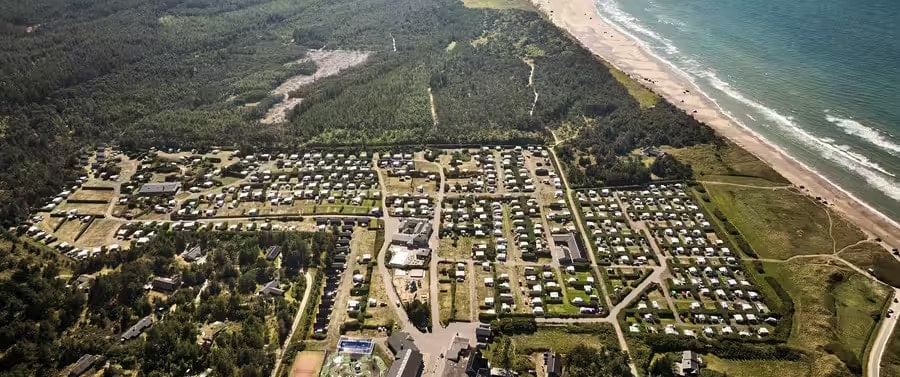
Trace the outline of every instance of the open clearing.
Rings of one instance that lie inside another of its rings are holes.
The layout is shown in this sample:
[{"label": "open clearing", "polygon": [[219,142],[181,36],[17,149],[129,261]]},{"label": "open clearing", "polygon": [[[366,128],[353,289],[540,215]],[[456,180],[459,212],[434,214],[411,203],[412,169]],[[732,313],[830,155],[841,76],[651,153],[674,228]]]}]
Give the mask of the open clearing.
[{"label": "open clearing", "polygon": [[751,360],[741,361],[737,360],[721,359],[712,355],[702,355],[702,357],[707,364],[707,369],[714,370],[720,372],[727,372],[727,376],[744,377],[771,377],[794,376],[806,376],[810,371],[810,365],[802,362],[783,361],[775,360]]},{"label": "open clearing", "polygon": [[[815,254],[829,254],[842,247],[864,239],[864,234],[854,229],[838,216],[829,216],[829,212],[823,205],[792,189],[765,189],[716,184],[704,184],[713,202],[732,224],[736,226],[761,258],[786,259],[796,255]],[[832,222],[839,225],[833,233],[836,239],[832,240]],[[771,225],[779,224],[778,228]]]},{"label": "open clearing", "polygon": [[613,76],[618,81],[624,86],[630,95],[636,99],[642,108],[648,108],[657,104],[659,100],[659,96],[636,81],[623,72],[617,69],[608,63],[604,62]]},{"label": "open clearing", "polygon": [[98,219],[93,221],[86,231],[81,236],[78,241],[78,246],[92,247],[108,245],[115,243],[115,232],[121,223],[120,221],[109,219]]},{"label": "open clearing", "polygon": [[834,345],[842,347],[862,362],[867,341],[876,324],[872,317],[880,313],[889,293],[886,287],[849,269],[827,264],[824,259],[809,258],[781,263],[764,263],[766,274],[777,278],[796,304],[791,335],[787,344],[810,350],[817,350],[826,345]]},{"label": "open clearing", "polygon": [[285,112],[302,102],[302,98],[288,98],[289,93],[305,85],[310,84],[319,79],[335,75],[343,70],[364,63],[370,53],[365,51],[333,50],[329,51],[311,50],[304,59],[297,62],[303,62],[309,59],[316,63],[317,71],[311,75],[299,75],[287,80],[272,91],[272,95],[284,95],[285,99],[271,108],[260,122],[264,124],[272,124],[285,122]]},{"label": "open clearing", "polygon": [[678,159],[691,165],[698,180],[710,180],[728,182],[732,179],[755,179],[759,186],[780,185],[787,185],[791,183],[770,167],[751,154],[731,143],[727,143],[721,146],[716,146],[707,144],[684,148],[662,148],[662,150],[673,155]]},{"label": "open clearing", "polygon": [[293,363],[291,370],[291,377],[318,377],[322,366],[324,362],[325,355],[325,351],[304,351],[297,354]]},{"label": "open clearing", "polygon": [[101,190],[81,189],[76,191],[71,195],[69,196],[68,200],[83,200],[100,201],[109,202],[115,198],[115,192],[112,190]]},{"label": "open clearing", "polygon": [[880,280],[895,287],[900,287],[900,262],[881,246],[872,242],[864,242],[859,244],[849,247],[839,253],[840,257],[864,270],[873,270],[872,274]]},{"label": "open clearing", "polygon": [[531,3],[526,0],[463,0],[464,6],[468,8],[484,8],[504,10],[505,9],[518,9],[528,11],[536,11]]},{"label": "open clearing", "polygon": [[[592,325],[554,327],[550,326],[541,326],[534,334],[522,334],[509,336],[517,351],[522,354],[551,350],[565,354],[579,344],[583,344],[595,347],[605,347],[611,345],[618,346],[613,327],[609,324],[590,324]],[[491,350],[495,345],[495,343],[491,345]]]}]

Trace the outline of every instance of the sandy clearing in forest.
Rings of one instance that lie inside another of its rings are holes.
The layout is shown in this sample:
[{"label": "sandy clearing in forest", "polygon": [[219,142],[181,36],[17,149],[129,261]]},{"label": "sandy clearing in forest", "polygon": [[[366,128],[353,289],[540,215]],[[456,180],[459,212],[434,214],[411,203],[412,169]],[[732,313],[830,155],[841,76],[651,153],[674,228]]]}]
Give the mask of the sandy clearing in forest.
[{"label": "sandy clearing in forest", "polygon": [[272,107],[260,122],[264,124],[274,124],[284,122],[286,112],[302,102],[302,98],[288,98],[290,92],[294,91],[319,79],[335,75],[345,69],[361,64],[366,61],[371,52],[365,51],[339,50],[310,50],[306,57],[292,63],[297,64],[311,60],[316,63],[317,71],[311,75],[300,75],[290,78],[272,91],[273,95],[285,94],[285,99]]}]

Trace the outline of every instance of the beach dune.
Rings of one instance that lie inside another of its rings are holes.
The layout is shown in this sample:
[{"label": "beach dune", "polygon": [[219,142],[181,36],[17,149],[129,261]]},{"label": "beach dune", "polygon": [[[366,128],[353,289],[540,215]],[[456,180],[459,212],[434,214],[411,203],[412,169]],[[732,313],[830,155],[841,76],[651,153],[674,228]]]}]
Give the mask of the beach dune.
[{"label": "beach dune", "polygon": [[846,192],[750,130],[738,125],[729,118],[687,78],[647,51],[640,43],[600,18],[592,0],[532,0],[533,4],[556,25],[569,33],[586,48],[680,108],[711,127],[720,135],[729,139],[771,166],[796,186],[803,186],[809,195],[823,198],[837,211],[843,214],[861,228],[872,238],[881,238],[885,247],[900,247],[900,225]]}]

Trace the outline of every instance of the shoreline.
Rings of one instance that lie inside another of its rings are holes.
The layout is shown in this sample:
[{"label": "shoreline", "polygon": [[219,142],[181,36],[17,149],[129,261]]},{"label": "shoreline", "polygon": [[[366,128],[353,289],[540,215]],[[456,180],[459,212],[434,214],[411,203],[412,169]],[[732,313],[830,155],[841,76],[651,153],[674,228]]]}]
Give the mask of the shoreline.
[{"label": "shoreline", "polygon": [[714,101],[705,95],[690,78],[648,50],[638,39],[601,17],[593,0],[531,0],[532,4],[556,26],[567,32],[586,49],[628,75],[665,99],[715,130],[718,135],[728,139],[766,163],[796,186],[804,186],[803,192],[814,197],[819,196],[827,201],[829,207],[840,213],[862,229],[870,239],[879,238],[883,241],[881,245],[887,249],[900,247],[900,225],[857,197],[832,182],[808,166],[795,159],[757,133],[728,117]]}]

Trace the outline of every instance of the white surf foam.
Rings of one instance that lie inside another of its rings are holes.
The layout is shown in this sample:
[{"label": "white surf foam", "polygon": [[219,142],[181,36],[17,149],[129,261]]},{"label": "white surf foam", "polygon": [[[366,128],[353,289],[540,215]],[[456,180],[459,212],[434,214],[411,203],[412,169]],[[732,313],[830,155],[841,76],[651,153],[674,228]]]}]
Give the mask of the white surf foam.
[{"label": "white surf foam", "polygon": [[883,149],[893,155],[900,155],[900,144],[891,140],[891,136],[883,133],[878,130],[868,127],[859,122],[852,119],[837,117],[826,113],[825,119],[830,122],[836,125],[845,133],[849,135],[855,136]]},{"label": "white surf foam", "polygon": [[[872,187],[896,201],[900,201],[900,185],[887,170],[859,154],[849,150],[849,146],[837,146],[813,135],[796,125],[791,118],[748,98],[693,59],[680,57],[682,66],[677,65],[655,53],[653,48],[635,34],[642,34],[666,46],[666,52],[675,55],[678,51],[671,41],[644,27],[636,18],[620,9],[613,0],[596,0],[599,16],[611,25],[640,44],[646,52],[668,66],[675,72],[694,84],[696,90],[718,107],[719,110],[737,124],[762,140],[768,140],[751,128],[721,106],[717,100],[697,86],[697,78],[706,79],[712,86],[735,100],[756,110],[795,140],[808,147],[815,150],[818,154],[846,170],[860,176]],[[824,179],[864,206],[896,225],[895,221],[828,179],[818,171],[786,153],[774,143],[766,141],[771,145],[807,169],[819,175]]]}]

